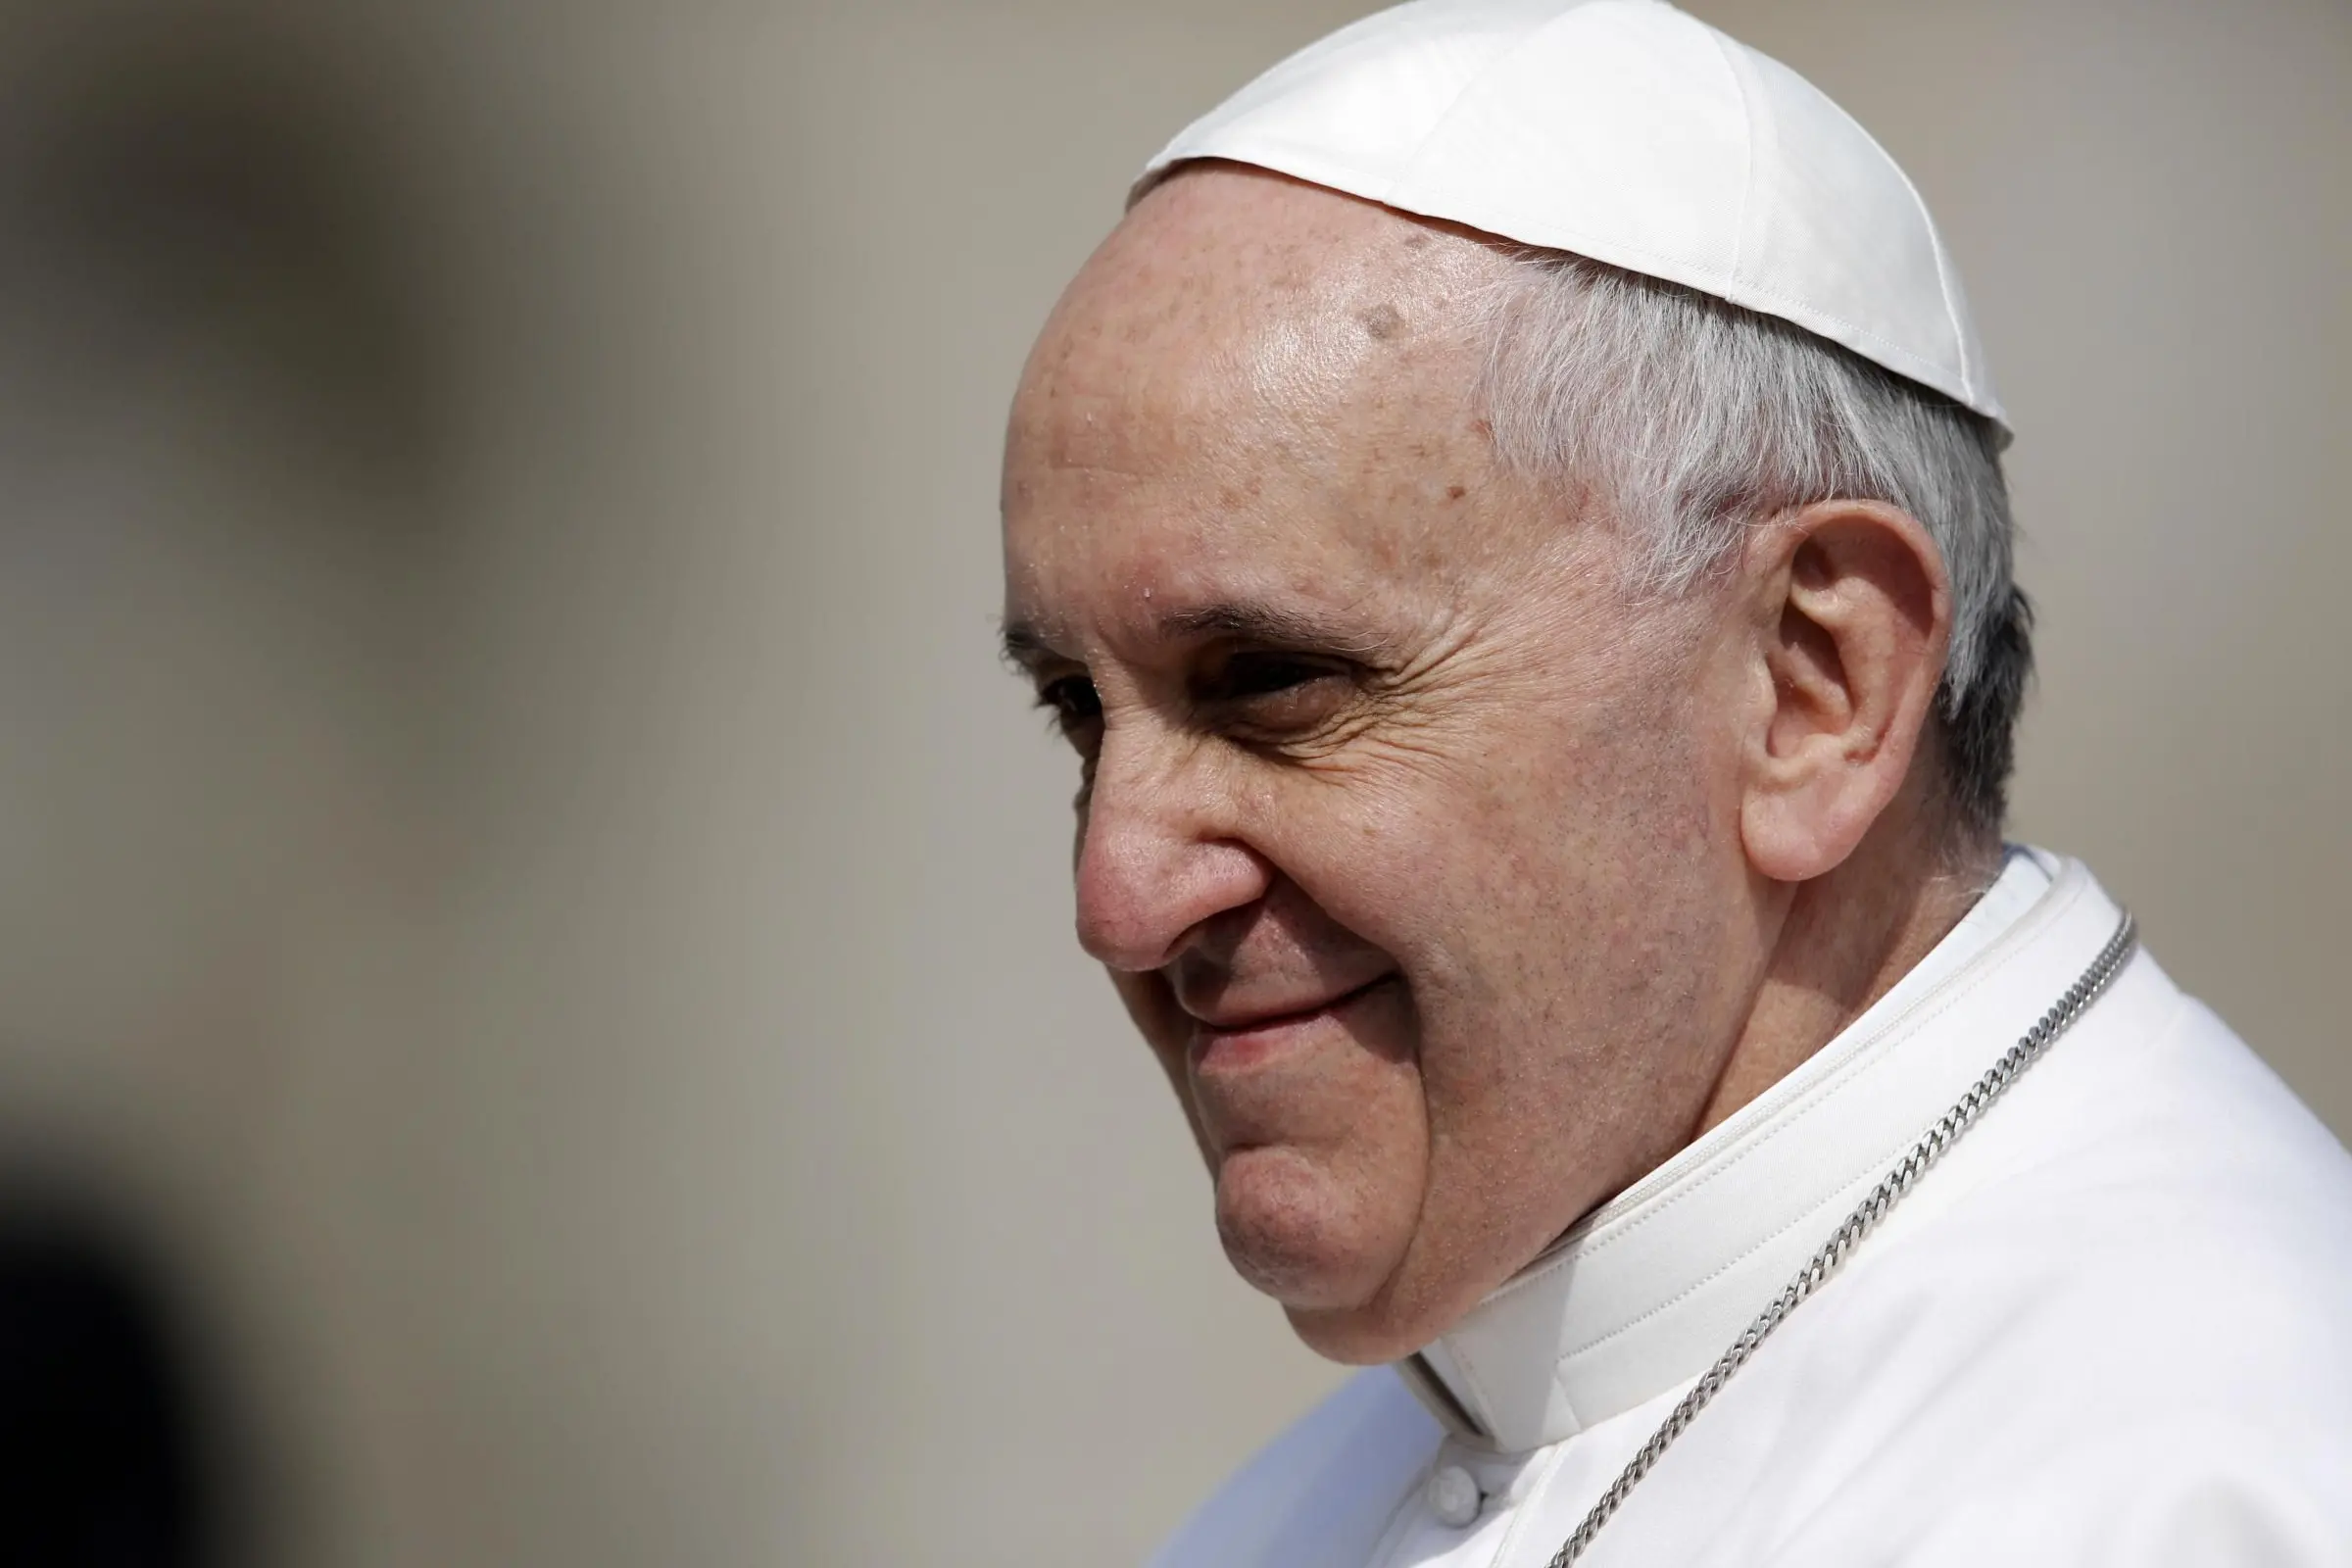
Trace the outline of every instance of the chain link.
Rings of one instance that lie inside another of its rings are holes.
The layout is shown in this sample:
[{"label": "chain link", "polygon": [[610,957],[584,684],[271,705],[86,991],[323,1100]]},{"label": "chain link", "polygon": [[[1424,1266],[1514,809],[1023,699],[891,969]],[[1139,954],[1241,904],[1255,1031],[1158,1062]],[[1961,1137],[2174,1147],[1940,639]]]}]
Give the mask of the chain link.
[{"label": "chain link", "polygon": [[1666,1450],[1794,1308],[1818,1290],[1914,1184],[2106,989],[2136,948],[2136,924],[2128,912],[2103,949],[2071,987],[1919,1141],[1832,1234],[1816,1253],[1680,1401],[1582,1520],[1545,1568],[1566,1568],[1576,1560]]}]

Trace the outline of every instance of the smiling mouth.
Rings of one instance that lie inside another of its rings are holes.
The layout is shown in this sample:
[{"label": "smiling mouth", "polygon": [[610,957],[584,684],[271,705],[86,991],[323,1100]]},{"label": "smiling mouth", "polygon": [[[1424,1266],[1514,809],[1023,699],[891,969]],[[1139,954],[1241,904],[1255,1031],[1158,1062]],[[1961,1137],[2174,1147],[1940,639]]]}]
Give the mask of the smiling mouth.
[{"label": "smiling mouth", "polygon": [[1195,1019],[1198,1035],[1206,1041],[1276,1032],[1288,1027],[1308,1022],[1333,1013],[1396,980],[1394,972],[1377,977],[1355,988],[1309,1006],[1223,1023],[1214,1023],[1200,1019]]}]

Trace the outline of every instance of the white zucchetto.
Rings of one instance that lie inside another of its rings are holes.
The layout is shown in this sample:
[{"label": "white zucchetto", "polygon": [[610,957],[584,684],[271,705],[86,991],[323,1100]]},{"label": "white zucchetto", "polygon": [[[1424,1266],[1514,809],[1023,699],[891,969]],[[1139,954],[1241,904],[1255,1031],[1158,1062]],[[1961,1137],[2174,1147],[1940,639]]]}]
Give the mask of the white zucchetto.
[{"label": "white zucchetto", "polygon": [[1172,165],[1191,159],[1225,159],[1536,247],[1568,251],[1787,319],[2005,424],[1952,262],[1919,195],[1893,160],[1849,116],[1795,73],[1659,0],[1414,0],[1349,25],[1279,64],[1179,135],[1148,165],[1140,190]]}]

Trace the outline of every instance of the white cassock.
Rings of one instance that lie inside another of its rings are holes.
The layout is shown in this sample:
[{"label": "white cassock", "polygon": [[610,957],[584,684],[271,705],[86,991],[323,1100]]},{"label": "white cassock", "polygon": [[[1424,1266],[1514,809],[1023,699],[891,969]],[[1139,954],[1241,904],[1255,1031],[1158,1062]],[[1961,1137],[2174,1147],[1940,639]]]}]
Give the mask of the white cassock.
[{"label": "white cassock", "polygon": [[[2141,952],[1700,1412],[1578,1560],[1591,1565],[2114,1565],[2119,1568],[2352,1564],[2352,1157],[2232,1032]],[[1996,885],[1927,959],[1794,1073],[1587,1219],[1414,1362],[1361,1374],[1250,1463],[1161,1551],[1159,1568],[1541,1568],[1669,1411],[1874,1185],[2089,964],[2117,928],[2121,911],[2080,863],[2015,850]]]}]

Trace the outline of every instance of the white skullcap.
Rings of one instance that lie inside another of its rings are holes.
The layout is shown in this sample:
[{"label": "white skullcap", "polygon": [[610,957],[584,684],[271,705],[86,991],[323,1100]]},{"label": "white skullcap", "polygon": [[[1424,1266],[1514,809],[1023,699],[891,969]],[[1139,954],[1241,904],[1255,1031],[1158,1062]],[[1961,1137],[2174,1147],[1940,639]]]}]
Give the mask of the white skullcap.
[{"label": "white skullcap", "polygon": [[1173,164],[1192,159],[1230,160],[1536,247],[1562,250],[1680,284],[1793,322],[2006,425],[1951,261],[1918,193],[1888,155],[1845,113],[1793,72],[1659,0],[1416,0],[1354,23],[1281,63],[1181,133],[1148,166],[1139,191]]}]

